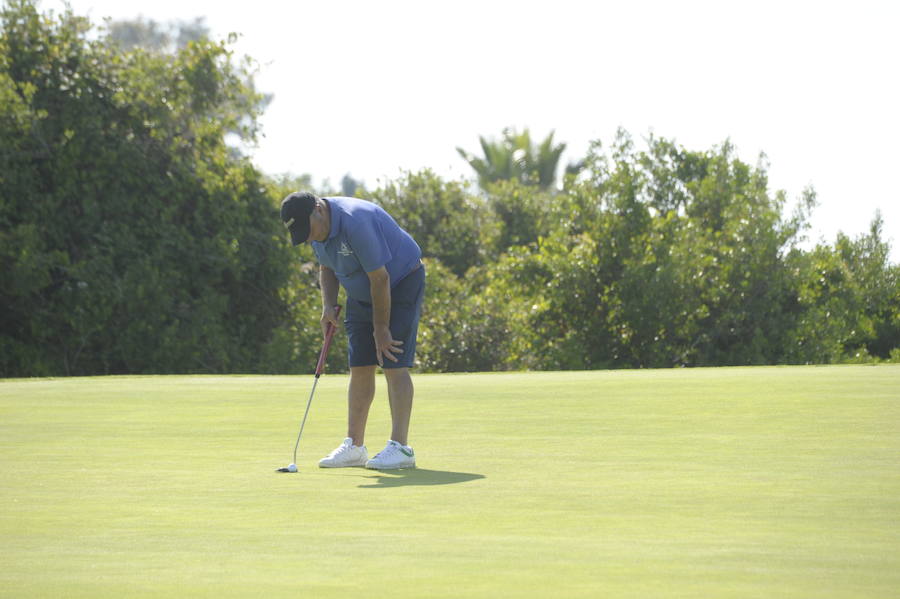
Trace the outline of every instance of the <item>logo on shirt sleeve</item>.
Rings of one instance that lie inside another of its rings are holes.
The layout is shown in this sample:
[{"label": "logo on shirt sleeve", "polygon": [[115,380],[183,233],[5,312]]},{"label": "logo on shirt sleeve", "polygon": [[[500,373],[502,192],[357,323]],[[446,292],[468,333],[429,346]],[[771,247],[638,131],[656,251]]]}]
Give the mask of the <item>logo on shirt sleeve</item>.
[{"label": "logo on shirt sleeve", "polygon": [[347,242],[342,241],[338,253],[342,256],[347,257],[353,255],[353,250],[345,243]]}]

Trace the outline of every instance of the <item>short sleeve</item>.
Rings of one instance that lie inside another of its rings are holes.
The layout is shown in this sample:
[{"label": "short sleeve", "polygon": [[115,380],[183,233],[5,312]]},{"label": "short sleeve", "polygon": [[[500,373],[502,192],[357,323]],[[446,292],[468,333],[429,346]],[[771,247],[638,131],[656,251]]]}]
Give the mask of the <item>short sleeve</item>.
[{"label": "short sleeve", "polygon": [[377,220],[371,220],[360,224],[347,232],[348,241],[363,269],[368,273],[376,270],[386,265],[392,257],[387,241]]}]

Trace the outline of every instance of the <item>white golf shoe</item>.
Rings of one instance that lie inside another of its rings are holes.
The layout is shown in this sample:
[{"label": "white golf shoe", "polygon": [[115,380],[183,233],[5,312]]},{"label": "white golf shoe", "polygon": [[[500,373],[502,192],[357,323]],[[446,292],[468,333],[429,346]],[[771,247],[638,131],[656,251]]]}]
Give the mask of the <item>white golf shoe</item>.
[{"label": "white golf shoe", "polygon": [[365,464],[366,468],[382,470],[409,468],[415,468],[415,456],[412,447],[402,445],[391,439],[383,450]]},{"label": "white golf shoe", "polygon": [[368,457],[366,446],[354,446],[351,438],[345,438],[341,445],[324,458],[319,461],[319,467],[324,468],[333,468],[362,466],[366,465]]}]

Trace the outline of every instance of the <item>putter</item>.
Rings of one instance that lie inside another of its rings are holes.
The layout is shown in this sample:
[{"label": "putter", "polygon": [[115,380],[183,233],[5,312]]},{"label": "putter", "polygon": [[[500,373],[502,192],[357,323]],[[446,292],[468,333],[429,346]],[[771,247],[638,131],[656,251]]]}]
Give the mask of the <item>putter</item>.
[{"label": "putter", "polygon": [[[296,461],[298,447],[309,411],[317,383],[321,374],[323,373],[326,359],[336,328],[330,321],[326,328],[325,340],[320,352],[315,372],[315,378],[296,441],[293,453],[293,461],[287,466],[276,470],[276,472],[288,472],[293,473],[297,472]],[[335,319],[339,316],[341,309],[341,305],[335,305]]]}]

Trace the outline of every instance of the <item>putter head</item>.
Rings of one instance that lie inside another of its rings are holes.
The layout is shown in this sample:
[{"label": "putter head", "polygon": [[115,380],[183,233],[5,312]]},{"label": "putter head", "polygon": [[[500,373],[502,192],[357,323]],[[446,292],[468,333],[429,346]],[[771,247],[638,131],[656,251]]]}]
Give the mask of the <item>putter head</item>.
[{"label": "putter head", "polygon": [[297,468],[295,464],[290,464],[289,466],[277,469],[276,472],[286,472],[295,473],[297,472]]}]

